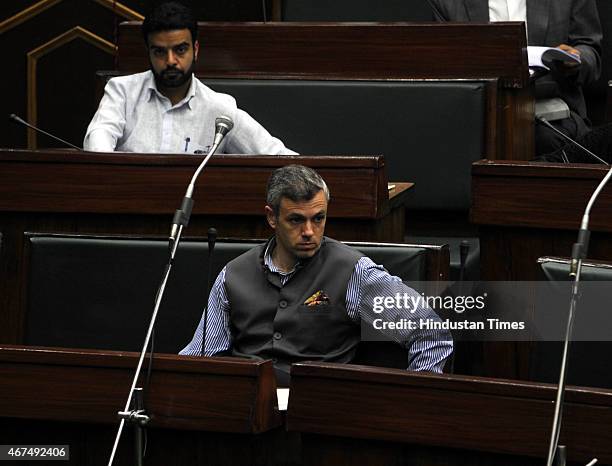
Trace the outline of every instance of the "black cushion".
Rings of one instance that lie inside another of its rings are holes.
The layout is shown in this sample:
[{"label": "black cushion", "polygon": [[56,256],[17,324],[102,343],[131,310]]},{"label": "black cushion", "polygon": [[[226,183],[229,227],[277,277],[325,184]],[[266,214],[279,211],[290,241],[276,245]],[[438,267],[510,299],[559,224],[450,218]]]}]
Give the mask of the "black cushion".
[{"label": "black cushion", "polygon": [[[138,351],[143,341],[153,308],[154,300],[167,257],[167,241],[159,240],[107,238],[53,235],[34,235],[28,238],[29,269],[27,291],[28,308],[25,343],[32,345],[73,347]],[[183,241],[179,248],[164,300],[161,306],[156,329],[155,348],[157,352],[176,353],[190,341],[207,299],[206,280],[208,261],[208,247],[206,241]],[[390,272],[406,280],[424,280],[426,271],[426,252],[422,247],[378,246],[360,243],[355,245],[375,261],[387,266]],[[213,259],[213,281],[226,263],[261,241],[217,241]]]},{"label": "black cushion", "polygon": [[467,212],[470,204],[471,163],[484,156],[486,88],[484,83],[469,82],[329,81],[225,79],[205,79],[205,83],[215,90],[233,95],[241,108],[245,109],[291,149],[310,155],[385,155],[389,181],[413,181],[417,184],[407,203],[410,209],[438,209]]}]

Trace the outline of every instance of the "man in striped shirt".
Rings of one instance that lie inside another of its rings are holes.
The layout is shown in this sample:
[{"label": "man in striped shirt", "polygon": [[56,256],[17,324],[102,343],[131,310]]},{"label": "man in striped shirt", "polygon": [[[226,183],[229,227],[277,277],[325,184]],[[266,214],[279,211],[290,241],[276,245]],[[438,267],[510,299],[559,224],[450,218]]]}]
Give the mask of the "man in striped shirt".
[{"label": "man in striped shirt", "polygon": [[[324,236],[327,210],[330,195],[324,180],[313,170],[298,164],[276,169],[268,180],[266,217],[275,234],[268,242],[256,247],[227,264],[216,279],[209,298],[207,320],[203,316],[191,342],[179,353],[185,355],[228,355],[272,359],[280,379],[286,379],[291,364],[303,360],[317,360],[347,363],[353,361],[360,338],[361,320],[371,323],[374,319],[373,304],[383,302],[381,298],[402,295],[420,298],[419,294],[355,249]],[[414,328],[391,336],[409,351],[406,366],[409,370],[441,372],[445,361],[453,351],[452,339],[448,331]],[[391,307],[376,315],[389,318],[401,317],[414,322],[440,320],[434,311],[424,305],[419,305],[409,311]],[[207,330],[203,339],[204,320]]]}]

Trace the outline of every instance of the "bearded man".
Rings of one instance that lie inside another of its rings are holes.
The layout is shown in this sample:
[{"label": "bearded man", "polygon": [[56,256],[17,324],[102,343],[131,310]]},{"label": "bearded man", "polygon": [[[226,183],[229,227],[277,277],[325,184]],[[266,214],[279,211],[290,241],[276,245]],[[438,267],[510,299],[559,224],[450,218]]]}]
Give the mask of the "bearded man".
[{"label": "bearded man", "polygon": [[215,92],[197,79],[193,73],[199,53],[197,22],[191,10],[179,2],[164,2],[154,8],[143,21],[142,31],[150,63],[150,71],[110,79],[105,88],[105,92],[98,109],[88,127],[84,141],[84,150],[105,152],[206,153],[213,143],[216,118],[222,115],[230,117],[234,123],[234,128],[221,144],[219,152],[225,153],[272,154],[295,154],[244,111],[238,108],[235,99],[229,95]]}]

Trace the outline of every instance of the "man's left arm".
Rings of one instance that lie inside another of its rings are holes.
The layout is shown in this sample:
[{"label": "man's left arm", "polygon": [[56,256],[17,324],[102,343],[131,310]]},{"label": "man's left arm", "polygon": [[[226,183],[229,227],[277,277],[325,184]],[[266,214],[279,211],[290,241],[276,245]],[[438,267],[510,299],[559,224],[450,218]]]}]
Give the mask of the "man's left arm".
[{"label": "man's left arm", "polygon": [[572,4],[571,18],[569,20],[570,27],[569,31],[568,44],[560,44],[560,48],[572,53],[572,48],[579,53],[581,62],[576,76],[578,84],[584,84],[592,82],[598,79],[601,73],[602,30],[595,0],[574,0]]},{"label": "man's left arm", "polygon": [[246,112],[237,107],[234,118],[234,127],[228,139],[227,145],[224,149],[226,153],[249,154],[278,155],[296,155],[297,153],[286,147],[281,140],[271,135],[262,125]]},{"label": "man's left arm", "polygon": [[349,283],[347,295],[347,311],[367,325],[374,326],[374,319],[380,319],[384,322],[398,321],[402,319],[413,323],[411,329],[395,330],[391,333],[384,332],[386,336],[391,338],[406,347],[408,351],[408,370],[421,371],[442,372],[446,360],[452,354],[453,348],[452,335],[446,330],[435,330],[424,328],[420,323],[430,321],[440,322],[440,318],[423,300],[423,296],[413,289],[404,284],[400,278],[389,274],[383,267],[376,264],[366,256],[358,261]]}]

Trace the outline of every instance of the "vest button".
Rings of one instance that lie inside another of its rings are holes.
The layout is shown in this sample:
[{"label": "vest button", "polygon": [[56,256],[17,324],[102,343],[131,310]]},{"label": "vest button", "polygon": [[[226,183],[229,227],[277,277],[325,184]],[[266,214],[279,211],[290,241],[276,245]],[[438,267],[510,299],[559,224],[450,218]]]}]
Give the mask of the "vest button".
[{"label": "vest button", "polygon": [[279,332],[274,332],[273,337],[276,340],[280,340],[282,338],[282,334]]},{"label": "vest button", "polygon": [[285,300],[281,300],[279,303],[279,307],[282,309],[286,308],[288,304],[289,303]]}]

